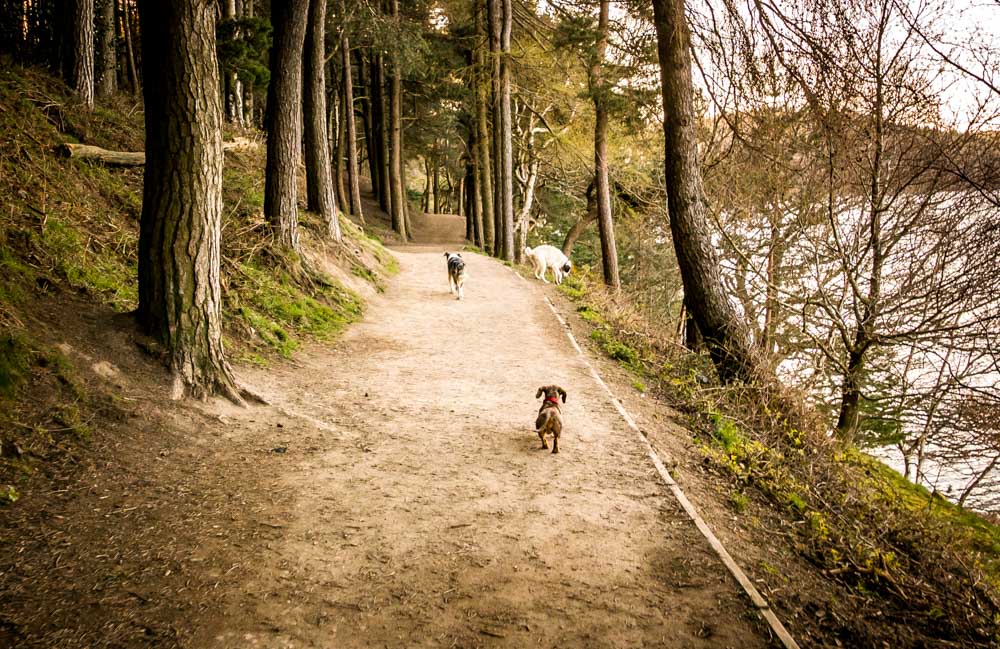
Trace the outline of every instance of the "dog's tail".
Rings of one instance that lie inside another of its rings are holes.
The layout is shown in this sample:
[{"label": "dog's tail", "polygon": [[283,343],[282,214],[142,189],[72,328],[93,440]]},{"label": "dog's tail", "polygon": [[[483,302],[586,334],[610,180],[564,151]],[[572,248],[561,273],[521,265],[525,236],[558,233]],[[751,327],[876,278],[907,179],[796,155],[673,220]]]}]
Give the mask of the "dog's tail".
[{"label": "dog's tail", "polygon": [[532,252],[532,248],[526,246],[524,249],[524,254],[527,256],[531,256]]}]

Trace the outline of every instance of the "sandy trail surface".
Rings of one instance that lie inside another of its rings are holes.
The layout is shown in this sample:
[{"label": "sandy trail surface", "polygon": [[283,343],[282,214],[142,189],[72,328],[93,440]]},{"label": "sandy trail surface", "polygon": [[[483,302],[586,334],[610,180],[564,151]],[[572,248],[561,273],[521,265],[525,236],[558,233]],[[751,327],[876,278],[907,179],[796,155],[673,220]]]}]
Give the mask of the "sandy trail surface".
[{"label": "sandy trail surface", "polygon": [[[288,441],[281,452],[289,467],[271,488],[294,496],[291,510],[266,524],[274,528],[273,538],[257,553],[236,598],[224,602],[228,614],[195,632],[195,646],[262,647],[764,647],[770,644],[750,604],[657,476],[641,445],[588,372],[545,303],[543,284],[525,281],[494,260],[469,252],[466,298],[460,302],[448,293],[443,245],[399,247],[400,272],[383,295],[373,300],[365,318],[332,348],[318,346],[300,355],[298,365],[243,372],[244,378],[271,401]],[[559,455],[543,451],[533,429],[537,386],[559,383],[568,393]],[[259,426],[260,412],[221,406],[221,416],[237,430]]]}]

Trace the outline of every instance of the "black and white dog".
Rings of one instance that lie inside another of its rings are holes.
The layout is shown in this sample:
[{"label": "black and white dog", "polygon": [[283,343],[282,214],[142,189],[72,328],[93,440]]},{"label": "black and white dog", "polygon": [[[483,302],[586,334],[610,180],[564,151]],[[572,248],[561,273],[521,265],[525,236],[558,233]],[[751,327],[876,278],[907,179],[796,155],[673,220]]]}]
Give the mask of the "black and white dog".
[{"label": "black and white dog", "polygon": [[466,278],[465,263],[460,254],[456,253],[445,252],[444,255],[447,259],[447,264],[450,292],[457,295],[457,299],[461,300],[464,296],[463,286]]}]

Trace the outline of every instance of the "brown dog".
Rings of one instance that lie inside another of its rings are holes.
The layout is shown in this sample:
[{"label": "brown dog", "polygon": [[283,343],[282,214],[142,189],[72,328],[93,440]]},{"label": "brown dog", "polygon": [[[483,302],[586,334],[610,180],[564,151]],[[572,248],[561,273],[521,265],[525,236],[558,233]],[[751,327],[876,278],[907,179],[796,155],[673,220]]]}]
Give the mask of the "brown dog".
[{"label": "brown dog", "polygon": [[545,398],[540,408],[535,424],[536,430],[541,440],[543,450],[548,448],[545,437],[547,433],[551,433],[553,437],[552,448],[552,454],[558,453],[558,443],[562,430],[561,409],[559,403],[559,396],[565,404],[567,394],[561,387],[554,385],[539,387],[535,397],[540,398],[544,394]]}]

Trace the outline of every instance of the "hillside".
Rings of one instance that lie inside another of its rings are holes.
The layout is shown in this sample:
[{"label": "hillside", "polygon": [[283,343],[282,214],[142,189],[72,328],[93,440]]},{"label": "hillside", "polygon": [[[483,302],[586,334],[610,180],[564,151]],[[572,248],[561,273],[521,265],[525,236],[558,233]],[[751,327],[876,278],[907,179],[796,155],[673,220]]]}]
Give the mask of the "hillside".
[{"label": "hillside", "polygon": [[[134,326],[136,243],[143,173],[58,157],[58,144],[75,140],[121,150],[141,150],[141,108],[123,98],[88,115],[74,108],[60,81],[8,64],[0,74],[0,130],[7,145],[0,159],[0,379],[0,488],[0,646],[50,647],[365,646],[778,646],[776,639],[661,479],[618,407],[624,408],[699,511],[802,647],[997,646],[997,564],[1000,536],[993,525],[909,484],[865,455],[832,446],[811,424],[798,396],[714,385],[706,358],[685,352],[626,303],[604,293],[584,271],[558,288],[523,281],[502,264],[468,250],[468,298],[460,303],[448,295],[441,250],[464,247],[462,220],[455,216],[415,215],[416,245],[387,248],[344,219],[346,245],[330,245],[304,211],[306,261],[319,275],[270,254],[262,212],[262,149],[226,153],[223,240],[226,342],[240,377],[269,403],[240,409],[224,401],[170,401],[170,379],[156,350]],[[539,384],[566,387],[566,431],[559,456],[542,453],[532,430]],[[391,244],[386,215],[367,199],[367,230]],[[568,328],[585,348],[579,355],[564,336]]]}]

